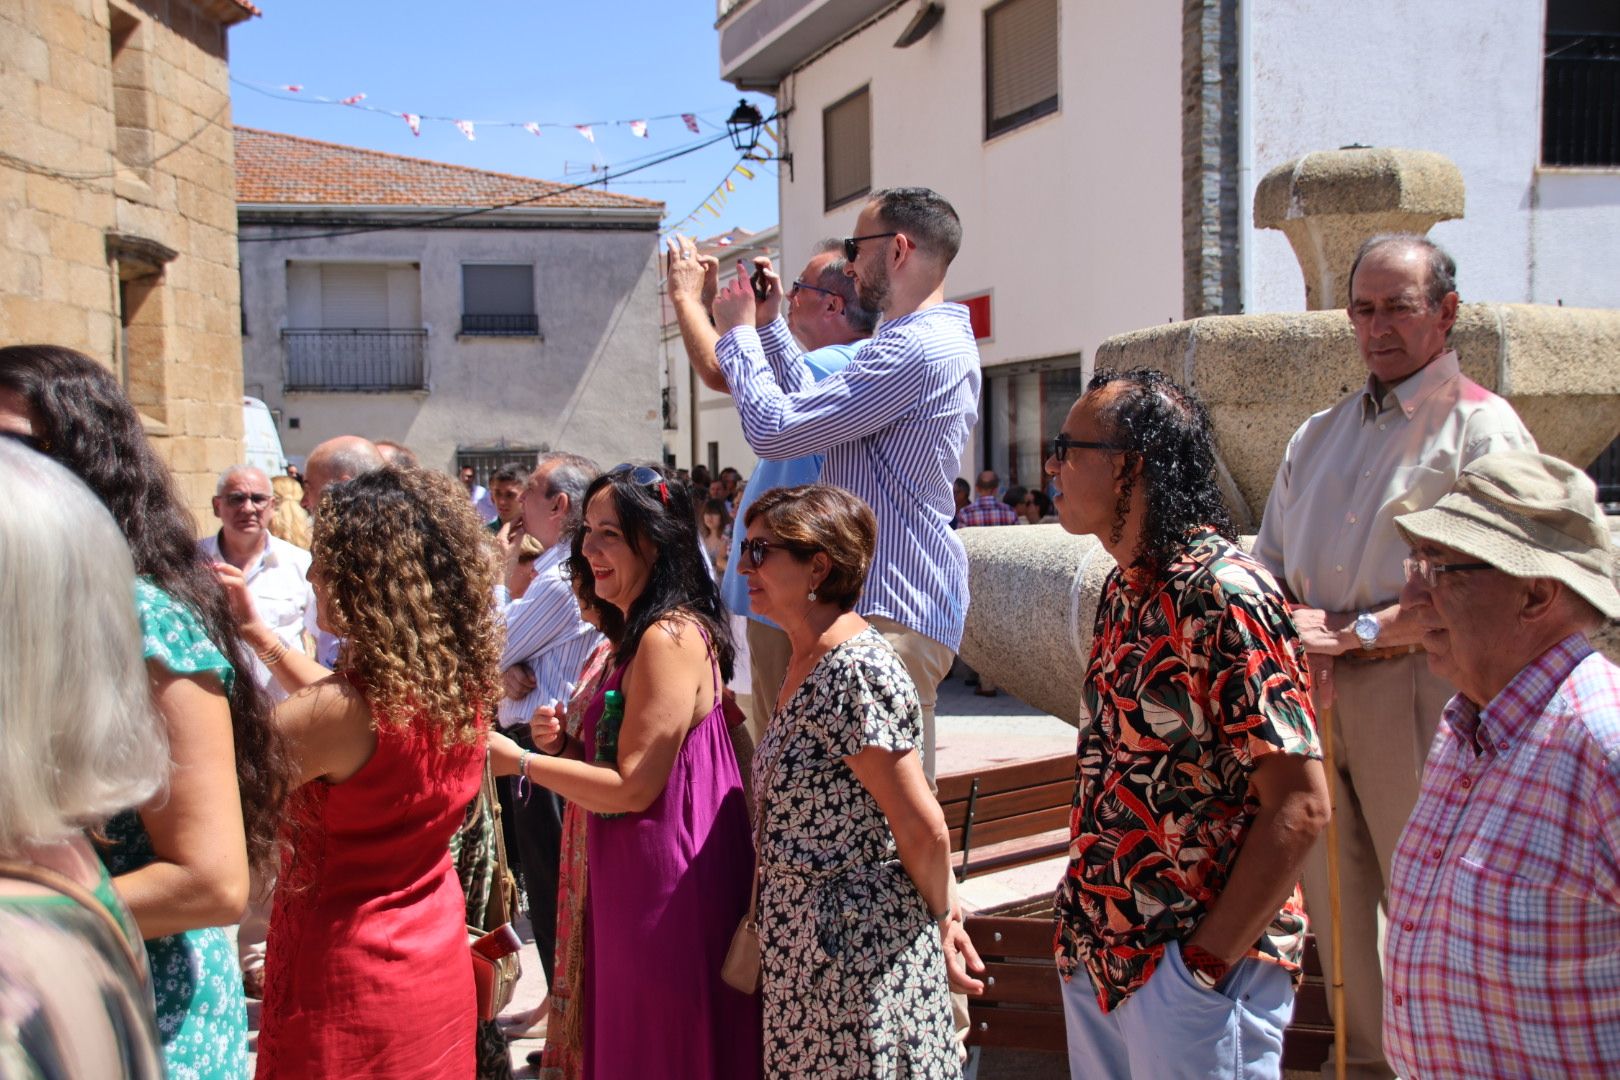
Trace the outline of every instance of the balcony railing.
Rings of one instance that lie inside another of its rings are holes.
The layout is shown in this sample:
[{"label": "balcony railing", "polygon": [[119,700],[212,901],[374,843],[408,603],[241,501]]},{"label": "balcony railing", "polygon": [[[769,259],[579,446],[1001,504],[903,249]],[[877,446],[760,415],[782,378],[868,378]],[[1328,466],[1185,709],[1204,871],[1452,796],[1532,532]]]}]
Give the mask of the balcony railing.
[{"label": "balcony railing", "polygon": [[1545,37],[1542,161],[1544,165],[1603,167],[1620,165],[1620,33],[1547,34]]},{"label": "balcony railing", "polygon": [[460,333],[465,336],[539,336],[538,316],[534,314],[462,314]]},{"label": "balcony railing", "polygon": [[425,351],[426,329],[283,329],[282,336],[286,367],[286,391],[391,391],[427,389]]}]

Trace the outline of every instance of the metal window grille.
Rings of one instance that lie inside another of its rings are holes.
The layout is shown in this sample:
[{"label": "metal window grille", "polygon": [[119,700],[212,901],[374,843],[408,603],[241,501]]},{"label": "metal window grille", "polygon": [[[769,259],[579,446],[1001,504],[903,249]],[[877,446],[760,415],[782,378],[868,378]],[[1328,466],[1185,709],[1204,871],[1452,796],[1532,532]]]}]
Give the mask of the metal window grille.
[{"label": "metal window grille", "polygon": [[987,139],[1059,110],[1058,0],[1006,0],[984,12],[986,135]]},{"label": "metal window grille", "polygon": [[870,100],[869,87],[863,87],[823,110],[823,151],[825,208],[829,210],[871,191],[871,161]]},{"label": "metal window grille", "polygon": [[507,464],[517,464],[532,472],[536,466],[542,449],[528,446],[508,446],[503,440],[493,446],[458,448],[456,452],[456,475],[459,476],[462,468],[470,466],[474,469],[476,482],[487,488],[491,475]]},{"label": "metal window grille", "polygon": [[663,430],[674,430],[678,427],[677,402],[674,392],[669,386],[661,389],[662,421]]},{"label": "metal window grille", "polygon": [[1546,33],[1542,129],[1542,160],[1545,165],[1599,167],[1620,165],[1620,32]]},{"label": "metal window grille", "polygon": [[535,303],[533,265],[468,265],[463,266],[463,311],[461,329],[463,335],[536,336],[539,332]]}]

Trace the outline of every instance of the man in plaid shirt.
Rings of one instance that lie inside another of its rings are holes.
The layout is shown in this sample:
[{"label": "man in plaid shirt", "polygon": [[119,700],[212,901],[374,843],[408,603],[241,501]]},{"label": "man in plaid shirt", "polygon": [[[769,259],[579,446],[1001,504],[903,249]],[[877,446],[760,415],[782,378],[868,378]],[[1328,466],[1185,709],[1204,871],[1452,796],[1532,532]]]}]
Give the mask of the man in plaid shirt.
[{"label": "man in plaid shirt", "polygon": [[1518,451],[1484,455],[1469,466],[1435,507],[1394,519],[1413,551],[1401,601],[1422,627],[1430,668],[1459,688],[1444,713],[1424,771],[1421,793],[1393,858],[1385,955],[1384,1040],[1390,1063],[1405,1077],[1606,1077],[1620,1072],[1620,669],[1592,649],[1586,635],[1620,614],[1611,539],[1590,478],[1559,459]]},{"label": "man in plaid shirt", "polygon": [[994,471],[986,470],[977,475],[974,489],[975,497],[973,501],[960,508],[957,513],[958,527],[1016,525],[1019,519],[1016,511],[998,498],[999,478]]}]

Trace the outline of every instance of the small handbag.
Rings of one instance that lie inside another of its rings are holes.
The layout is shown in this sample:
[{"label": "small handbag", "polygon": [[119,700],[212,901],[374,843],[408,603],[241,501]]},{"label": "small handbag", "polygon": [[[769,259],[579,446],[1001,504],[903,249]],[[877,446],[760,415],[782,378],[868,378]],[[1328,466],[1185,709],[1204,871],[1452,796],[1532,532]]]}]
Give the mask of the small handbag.
[{"label": "small handbag", "polygon": [[763,786],[754,792],[756,819],[754,842],[756,864],[748,907],[734,932],[721,968],[721,978],[726,984],[743,993],[756,994],[759,988],[762,962],[762,951],[757,922],[757,909],[763,847],[763,834],[768,798],[773,789],[781,754],[779,750],[772,760]]},{"label": "small handbag", "polygon": [[487,933],[477,927],[468,926],[469,943],[473,964],[479,1020],[492,1021],[510,1004],[522,972],[520,958],[521,940],[511,925],[516,905],[516,884],[508,865],[501,820],[500,804],[494,789],[493,778],[486,759],[481,798],[486,798],[491,809],[496,858],[496,875],[491,887],[485,922],[494,928]]}]

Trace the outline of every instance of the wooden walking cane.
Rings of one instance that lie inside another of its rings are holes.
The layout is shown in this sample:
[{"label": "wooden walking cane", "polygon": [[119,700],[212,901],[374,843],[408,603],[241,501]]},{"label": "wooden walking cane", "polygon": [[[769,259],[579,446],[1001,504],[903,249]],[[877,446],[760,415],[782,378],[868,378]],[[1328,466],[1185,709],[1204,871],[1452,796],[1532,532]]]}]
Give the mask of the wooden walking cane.
[{"label": "wooden walking cane", "polygon": [[[1329,903],[1331,924],[1330,951],[1332,969],[1331,1008],[1334,1024],[1335,1080],[1346,1080],[1346,1018],[1342,960],[1341,899],[1337,829],[1337,806],[1333,805],[1326,830]],[[1336,789],[1333,747],[1334,725],[1334,706],[1330,703],[1318,709],[1317,716],[1324,768],[1328,779],[1331,804]],[[1331,666],[1328,670],[1331,680]]]}]

